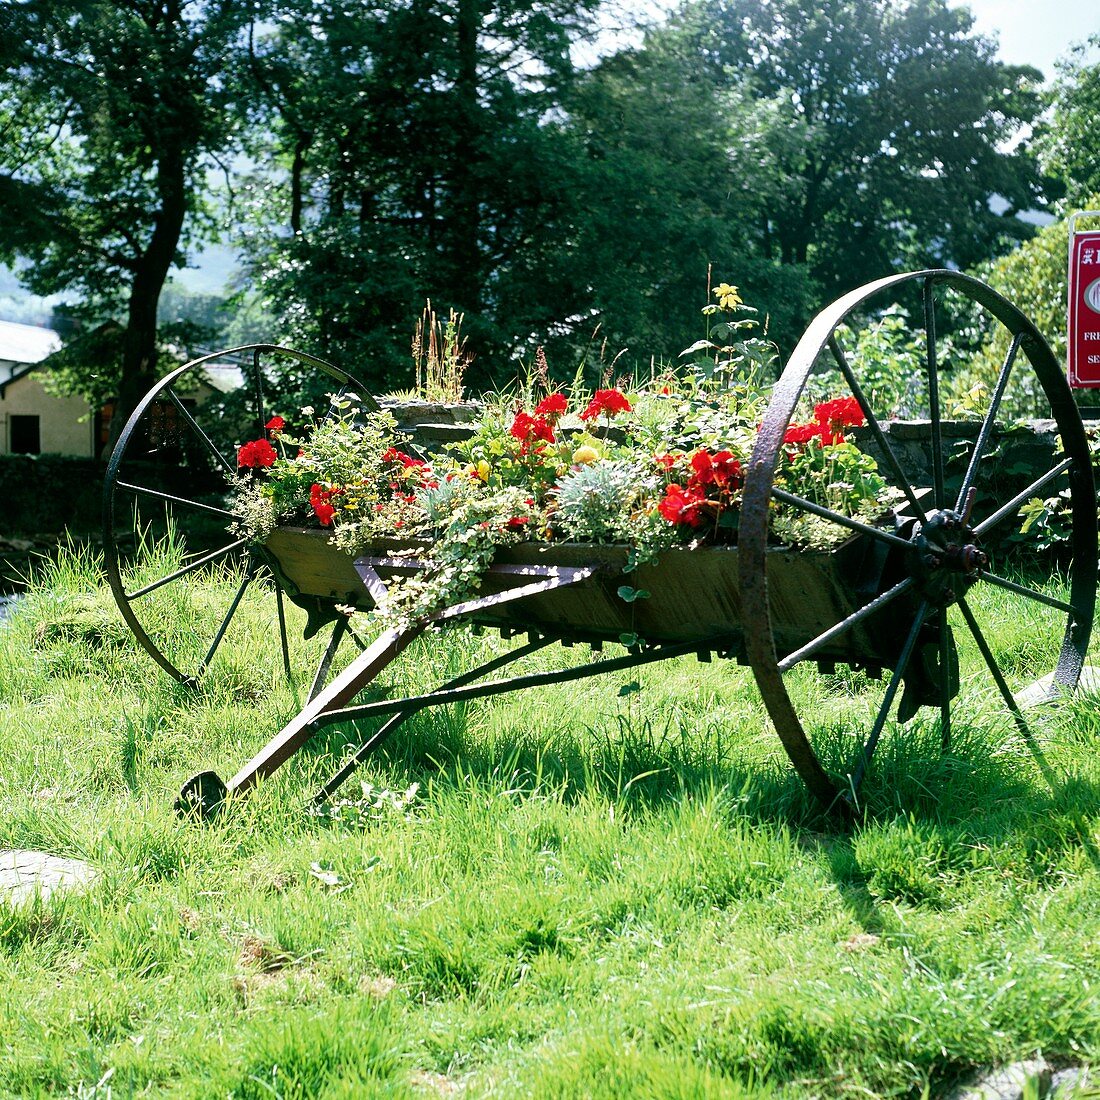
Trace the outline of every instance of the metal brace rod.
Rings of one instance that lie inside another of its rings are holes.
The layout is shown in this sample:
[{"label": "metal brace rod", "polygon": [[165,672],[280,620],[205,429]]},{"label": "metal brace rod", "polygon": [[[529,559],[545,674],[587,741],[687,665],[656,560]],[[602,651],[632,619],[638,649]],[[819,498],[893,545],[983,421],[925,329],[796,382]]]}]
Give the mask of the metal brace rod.
[{"label": "metal brace rod", "polygon": [[[423,695],[393,700],[383,700],[317,715],[313,723],[316,728],[340,721],[403,712],[412,713],[421,709],[493,696],[522,689],[567,682],[635,667],[674,657],[697,653],[700,647],[699,640],[689,642],[663,644],[650,649],[571,668],[530,674],[468,686],[451,688],[443,687]],[[716,639],[706,644],[719,648],[730,639]]]},{"label": "metal brace rod", "polygon": [[[422,708],[416,707],[395,714],[357,747],[355,751],[320,789],[311,801],[312,805],[319,805],[326,801],[382,742],[400,725]],[[488,674],[515,662],[528,655],[554,643],[554,637],[539,637],[478,666],[444,683],[439,690],[461,687],[474,682]],[[320,722],[328,724],[328,716]]]},{"label": "metal brace rod", "polygon": [[[593,575],[595,567],[560,569],[553,567],[536,567],[542,580],[450,606],[420,620],[384,632],[326,687],[322,690],[257,754],[243,766],[225,786],[225,793],[245,790],[261,778],[274,772],[313,736],[318,718],[344,707],[432,623],[452,619],[539,593],[580,583]],[[372,574],[377,583],[384,585],[368,561],[355,564],[367,584],[374,582],[367,575]]]}]

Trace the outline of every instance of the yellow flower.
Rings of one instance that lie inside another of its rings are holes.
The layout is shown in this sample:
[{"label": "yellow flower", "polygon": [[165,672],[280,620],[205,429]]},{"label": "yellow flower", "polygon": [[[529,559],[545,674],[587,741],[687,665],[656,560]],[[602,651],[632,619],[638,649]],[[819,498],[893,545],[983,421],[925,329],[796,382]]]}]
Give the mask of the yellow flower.
[{"label": "yellow flower", "polygon": [[743,304],[737,287],[724,282],[713,289],[713,293],[719,300],[720,308],[732,310]]},{"label": "yellow flower", "polygon": [[589,445],[582,445],[573,453],[572,458],[573,463],[585,465],[590,464],[599,460],[600,456],[599,452],[593,447]]},{"label": "yellow flower", "polygon": [[484,460],[480,460],[477,464],[476,471],[477,475],[482,482],[487,482],[489,479],[491,468],[488,462]]}]

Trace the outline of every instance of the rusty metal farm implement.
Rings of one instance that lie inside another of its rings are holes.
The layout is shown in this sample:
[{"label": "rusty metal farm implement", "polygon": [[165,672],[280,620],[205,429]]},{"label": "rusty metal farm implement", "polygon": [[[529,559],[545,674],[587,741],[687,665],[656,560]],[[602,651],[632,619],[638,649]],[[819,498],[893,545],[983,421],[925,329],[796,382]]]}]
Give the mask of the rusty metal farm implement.
[{"label": "rusty metal farm implement", "polygon": [[[946,746],[959,693],[960,657],[965,650],[964,680],[988,684],[987,696],[1027,732],[1006,668],[994,649],[976,591],[986,584],[1005,590],[1037,632],[1052,639],[1047,695],[1075,690],[1091,632],[1097,577],[1097,515],[1087,437],[1061,369],[1040,333],[1015,307],[984,284],[954,271],[934,270],[892,276],[855,290],[823,310],[810,325],[774,388],[746,475],[737,545],[672,550],[628,578],[651,596],[628,605],[617,594],[627,556],[625,547],[531,542],[499,553],[475,599],[439,609],[428,621],[382,632],[330,679],[334,653],[350,633],[345,608],[372,609],[392,576],[423,566],[407,542],[380,543],[355,560],[334,547],[322,530],[278,528],[259,549],[232,534],[237,515],[202,492],[198,473],[193,493],[165,489],[148,471],[158,455],[182,456],[216,478],[236,472],[231,452],[203,422],[203,407],[186,396],[216,356],[204,357],[169,374],[150,391],[124,428],[109,464],[105,488],[106,566],[118,606],[140,643],[169,675],[192,684],[212,665],[250,585],[270,594],[288,675],[286,599],[308,611],[307,632],[329,623],[332,631],[306,705],[227,782],[208,770],[186,782],[180,804],[204,815],[275,770],[328,723],[382,718],[316,797],[322,801],[407,717],[425,708],[615,672],[683,655],[732,658],[751,667],[768,715],[795,769],[821,803],[845,810],[854,798],[884,731],[929,706]],[[886,524],[868,525],[786,492],[773,483],[785,435],[809,376],[823,365],[838,371],[867,418],[861,441],[905,500]],[[922,485],[907,474],[884,427],[887,415],[858,381],[837,334],[891,295],[910,295],[923,315],[922,407],[928,411],[930,473]],[[945,455],[936,314],[954,300],[1008,335],[997,383],[955,454]],[[356,699],[425,628],[459,619],[527,640],[421,695],[356,703]],[[1010,499],[975,503],[979,472],[996,462],[994,428],[1005,387],[1023,372],[1045,398],[1061,450]],[[801,717],[787,677],[798,665],[828,676],[840,665],[866,673],[881,685],[863,723],[849,730],[854,748],[846,764],[826,770],[815,747],[814,716]],[[1004,576],[987,549],[991,534],[1016,521],[1022,503],[1062,491],[1068,503],[1069,558],[1059,586]],[[135,509],[185,513],[210,523],[222,539],[159,577],[135,583],[116,547],[132,535]],[[240,584],[232,600],[194,628],[208,635],[190,666],[177,654],[190,650],[159,621],[148,597],[226,560],[240,564]],[[366,393],[350,373],[305,355],[268,344],[236,350],[249,406],[246,434],[268,419],[264,376],[274,360],[328,376],[339,389]],[[776,544],[768,530],[775,500],[844,528],[845,540],[828,552],[795,551]],[[554,642],[617,644],[626,634],[632,642],[617,656],[596,655],[568,668],[491,678],[504,667]],[[172,446],[166,444],[165,420],[172,420]]]}]

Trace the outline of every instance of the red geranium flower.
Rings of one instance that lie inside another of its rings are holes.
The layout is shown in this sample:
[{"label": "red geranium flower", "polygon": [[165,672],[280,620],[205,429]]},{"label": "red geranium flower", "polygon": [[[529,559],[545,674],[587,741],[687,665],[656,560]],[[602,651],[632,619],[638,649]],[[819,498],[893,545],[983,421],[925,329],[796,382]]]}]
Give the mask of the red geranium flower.
[{"label": "red geranium flower", "polygon": [[285,427],[285,420],[279,415],[274,416],[266,423],[265,428],[270,432],[274,433],[281,432]]},{"label": "red geranium flower", "polygon": [[517,413],[510,429],[510,435],[524,443],[524,451],[536,440],[542,440],[546,442],[554,442],[555,437],[552,424],[546,418],[533,416],[521,411]]},{"label": "red geranium flower", "polygon": [[269,441],[264,438],[246,443],[238,448],[238,468],[252,468],[269,467],[274,464],[278,456],[276,451]]},{"label": "red geranium flower", "polygon": [[835,399],[816,405],[814,410],[815,420],[825,428],[837,432],[846,427],[861,427],[865,422],[864,415],[856,398],[850,396]]},{"label": "red geranium flower", "polygon": [[691,465],[694,472],[688,486],[698,489],[703,486],[713,485],[721,491],[732,491],[740,486],[742,478],[742,466],[729,450],[722,450],[712,455],[704,450],[699,450],[691,457]]},{"label": "red geranium flower", "polygon": [[666,487],[665,496],[659,504],[658,509],[661,516],[673,524],[685,523],[693,527],[699,527],[704,521],[702,510],[705,500],[704,494],[694,489],[676,484],[672,484]]},{"label": "red geranium flower", "polygon": [[327,490],[315,482],[311,487],[310,494],[310,504],[318,520],[322,526],[330,526],[336,510],[330,501],[342,491],[338,489]]},{"label": "red geranium flower", "polygon": [[792,424],[787,429],[784,435],[784,443],[801,444],[806,443],[821,435],[821,426],[817,424],[808,424],[804,425]]},{"label": "red geranium flower", "polygon": [[620,412],[629,412],[633,410],[626,396],[616,389],[597,390],[588,406],[580,415],[581,420],[590,420],[602,414],[610,417]]},{"label": "red geranium flower", "polygon": [[545,397],[535,408],[534,412],[536,416],[542,416],[554,421],[567,411],[567,399],[560,392]]},{"label": "red geranium flower", "polygon": [[398,450],[394,447],[390,447],[382,454],[381,458],[383,462],[398,462],[405,469],[426,468],[428,464],[423,460],[416,458]]}]

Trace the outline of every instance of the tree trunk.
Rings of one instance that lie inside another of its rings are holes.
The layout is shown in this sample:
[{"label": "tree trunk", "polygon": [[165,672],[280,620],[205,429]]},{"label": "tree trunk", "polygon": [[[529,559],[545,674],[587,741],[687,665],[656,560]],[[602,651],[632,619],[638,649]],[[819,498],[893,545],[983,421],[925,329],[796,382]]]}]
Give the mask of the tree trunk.
[{"label": "tree trunk", "polygon": [[479,121],[478,44],[480,29],[480,14],[477,0],[459,0],[457,28],[457,69],[455,83],[455,140],[452,171],[453,195],[449,217],[451,230],[449,234],[447,264],[450,273],[453,297],[459,309],[474,313],[479,306],[481,282],[479,247],[480,213],[480,195],[474,166],[480,157],[481,138]]},{"label": "tree trunk", "polygon": [[115,443],[126,421],[156,379],[157,345],[157,309],[160,296],[178,246],[186,210],[186,171],[184,157],[180,149],[173,149],[160,156],[157,172],[157,186],[160,202],[152,235],[146,248],[139,256],[130,290],[126,327],[123,344],[123,359],[117,399],[111,422],[111,447]]}]

